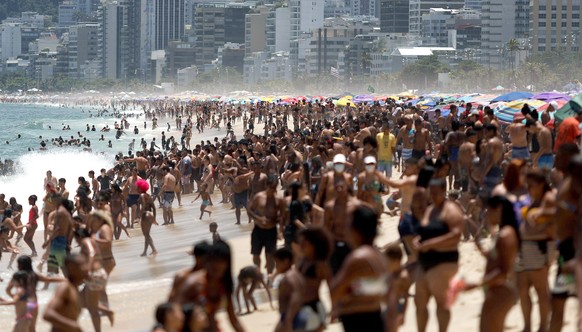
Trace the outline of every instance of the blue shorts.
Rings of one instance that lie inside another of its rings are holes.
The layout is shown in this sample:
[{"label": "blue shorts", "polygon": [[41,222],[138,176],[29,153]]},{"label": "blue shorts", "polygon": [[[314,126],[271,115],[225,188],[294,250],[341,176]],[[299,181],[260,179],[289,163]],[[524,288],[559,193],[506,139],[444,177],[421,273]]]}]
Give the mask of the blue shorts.
[{"label": "blue shorts", "polygon": [[403,214],[398,226],[398,231],[401,237],[413,235],[417,235],[416,228],[417,228],[419,224],[415,217],[410,212],[408,213]]},{"label": "blue shorts", "polygon": [[391,161],[389,161],[379,160],[377,166],[377,170],[381,172],[384,172],[389,179],[392,175],[393,162]]},{"label": "blue shorts", "polygon": [[554,155],[552,154],[543,154],[545,155],[541,155],[538,160],[538,167],[539,169],[548,170],[548,171],[552,169],[554,165]]},{"label": "blue shorts", "polygon": [[162,200],[162,204],[164,208],[171,208],[175,197],[175,193],[173,192],[164,192],[164,194]]},{"label": "blue shorts", "polygon": [[236,208],[240,209],[241,208],[246,208],[247,204],[247,200],[248,196],[247,190],[244,191],[240,193],[234,193],[233,196],[233,203],[235,207]]},{"label": "blue shorts", "polygon": [[526,147],[515,147],[513,148],[512,149],[512,154],[511,158],[513,159],[517,159],[522,160],[530,158],[530,154],[528,148]]}]

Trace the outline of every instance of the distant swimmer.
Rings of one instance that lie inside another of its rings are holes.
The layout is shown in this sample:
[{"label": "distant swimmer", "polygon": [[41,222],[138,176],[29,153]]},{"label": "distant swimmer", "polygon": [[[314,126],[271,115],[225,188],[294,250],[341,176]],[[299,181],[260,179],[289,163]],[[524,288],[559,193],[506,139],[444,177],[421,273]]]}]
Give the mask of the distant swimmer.
[{"label": "distant swimmer", "polygon": [[20,139],[22,137],[21,134],[18,134],[17,139]]},{"label": "distant swimmer", "polygon": [[47,150],[46,143],[43,141],[41,141],[40,144],[41,145],[40,149],[41,151],[45,151]]},{"label": "distant swimmer", "polygon": [[6,144],[10,144],[9,141],[6,141]]}]

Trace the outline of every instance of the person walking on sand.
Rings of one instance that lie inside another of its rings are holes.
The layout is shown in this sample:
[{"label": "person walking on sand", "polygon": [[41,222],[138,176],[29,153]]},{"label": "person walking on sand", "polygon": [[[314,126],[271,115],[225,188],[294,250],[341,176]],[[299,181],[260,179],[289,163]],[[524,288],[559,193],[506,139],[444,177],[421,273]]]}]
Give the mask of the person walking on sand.
[{"label": "person walking on sand", "polygon": [[158,253],[155,248],[152,238],[150,234],[152,224],[159,225],[156,221],[156,212],[155,203],[151,196],[147,192],[149,188],[149,185],[146,180],[138,180],[136,186],[141,193],[139,200],[139,206],[141,213],[141,226],[142,232],[144,236],[144,252],[139,256],[143,257],[147,256],[147,250],[150,246],[152,249],[151,255],[154,256]]},{"label": "person walking on sand", "polygon": [[208,213],[209,217],[210,217],[212,213],[211,211],[207,211],[206,208],[213,205],[211,197],[208,193],[207,191],[208,185],[204,182],[200,187],[200,191],[197,196],[196,196],[192,202],[193,204],[200,196],[202,199],[202,203],[200,207],[200,218],[198,219],[202,220],[204,213]]},{"label": "person walking on sand", "polygon": [[[517,256],[520,241],[518,224],[512,203],[506,198],[501,196],[494,196],[488,200],[487,209],[484,216],[485,222],[494,236],[494,246],[488,253],[479,247],[479,249],[486,258],[486,265],[485,274],[481,283],[467,283],[463,289],[467,291],[481,287],[485,292],[485,299],[482,307],[479,330],[483,332],[496,331],[503,331],[506,317],[509,311],[515,304],[518,298],[517,292],[512,281],[514,263]],[[545,327],[541,327],[539,331],[543,331]]]},{"label": "person walking on sand", "polygon": [[89,269],[87,260],[82,254],[73,254],[65,257],[65,262],[67,281],[59,285],[44,314],[43,319],[51,324],[52,328],[52,332],[81,332],[82,330],[77,320],[81,312],[81,305],[82,301],[78,288],[88,276]]},{"label": "person walking on sand", "polygon": [[162,197],[163,218],[164,222],[162,225],[174,224],[173,212],[172,207],[175,196],[174,190],[176,185],[176,179],[170,171],[168,166],[163,166],[161,170],[162,170],[163,180],[163,184],[161,189]]},{"label": "person walking on sand", "polygon": [[36,252],[36,248],[34,245],[34,233],[38,227],[38,222],[37,224],[38,216],[38,208],[36,205],[36,200],[38,199],[35,194],[28,197],[28,204],[30,204],[30,209],[28,212],[28,224],[26,224],[26,234],[24,234],[24,241],[32,251],[31,257],[35,257],[39,255]]}]

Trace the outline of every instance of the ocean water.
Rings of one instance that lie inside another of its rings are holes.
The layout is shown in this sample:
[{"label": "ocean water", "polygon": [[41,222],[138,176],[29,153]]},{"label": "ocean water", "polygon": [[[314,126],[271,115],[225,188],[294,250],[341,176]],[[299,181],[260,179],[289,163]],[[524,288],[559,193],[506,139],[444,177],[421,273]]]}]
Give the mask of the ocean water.
[{"label": "ocean water", "polygon": [[[97,108],[77,106],[64,107],[55,105],[27,104],[0,104],[0,158],[4,163],[7,158],[16,162],[15,174],[8,176],[0,176],[0,193],[6,194],[6,200],[13,196],[27,211],[27,197],[33,194],[37,195],[40,201],[44,195],[43,182],[47,170],[51,170],[54,177],[67,179],[67,187],[73,194],[77,186],[77,179],[80,175],[88,179],[88,170],[94,170],[98,175],[100,168],[108,168],[114,166],[114,155],[120,152],[127,153],[130,141],[136,138],[136,147],[143,136],[149,141],[155,134],[150,130],[143,130],[143,118],[129,117],[130,129],[118,141],[115,137],[115,131],[99,132],[106,125],[112,128],[120,119],[111,116],[97,117]],[[93,152],[83,152],[81,147],[60,148],[52,145],[49,140],[61,136],[67,140],[71,136],[78,137],[78,132],[91,141]],[[40,141],[44,139],[49,141],[47,145],[48,151],[40,151]],[[95,125],[97,132],[86,131],[86,124]],[[133,135],[133,125],[138,125],[141,134]],[[62,131],[64,125],[70,126],[71,130]],[[108,147],[108,140],[112,140],[112,148]],[[106,141],[98,141],[102,134]],[[39,208],[43,202],[38,202]]]}]

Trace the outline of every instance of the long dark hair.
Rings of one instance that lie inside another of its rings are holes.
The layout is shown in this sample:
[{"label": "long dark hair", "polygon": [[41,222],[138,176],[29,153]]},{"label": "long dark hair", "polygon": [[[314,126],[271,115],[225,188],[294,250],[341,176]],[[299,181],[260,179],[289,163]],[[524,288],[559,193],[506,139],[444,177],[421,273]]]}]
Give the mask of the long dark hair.
[{"label": "long dark hair", "polygon": [[227,268],[224,275],[221,280],[228,296],[231,296],[233,292],[234,286],[232,275],[232,271],[231,250],[229,245],[224,241],[220,240],[215,243],[211,245],[207,257],[207,262],[210,262],[214,260],[222,260],[227,262]]},{"label": "long dark hair", "polygon": [[36,274],[33,270],[32,263],[32,259],[30,256],[26,255],[22,255],[18,257],[17,262],[17,267],[19,272],[23,272],[27,274],[28,276],[28,285],[29,285],[31,289],[36,289],[37,281],[38,283],[38,278]]},{"label": "long dark hair", "polygon": [[488,199],[487,206],[491,208],[495,208],[502,207],[502,212],[501,219],[499,227],[500,229],[505,226],[509,226],[513,228],[516,234],[518,240],[518,244],[521,244],[521,240],[518,221],[514,208],[513,203],[509,201],[506,197],[497,195]]}]

